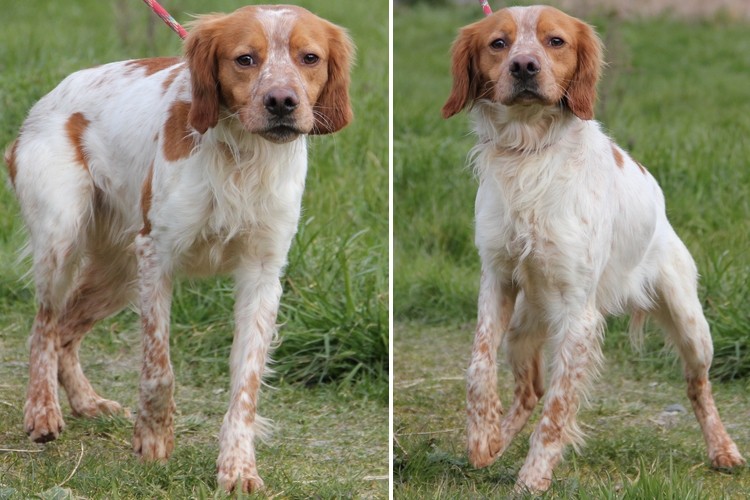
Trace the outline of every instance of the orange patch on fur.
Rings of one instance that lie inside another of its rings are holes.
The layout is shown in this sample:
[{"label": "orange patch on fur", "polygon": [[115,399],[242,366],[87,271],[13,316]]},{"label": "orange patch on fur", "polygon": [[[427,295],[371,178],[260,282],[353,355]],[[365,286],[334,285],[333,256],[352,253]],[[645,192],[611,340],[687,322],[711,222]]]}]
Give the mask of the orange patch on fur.
[{"label": "orange patch on fur", "polygon": [[140,59],[131,61],[126,64],[129,68],[140,69],[145,69],[145,76],[149,76],[157,72],[178,64],[180,62],[180,58],[176,57],[156,57],[154,58]]},{"label": "orange patch on fur", "polygon": [[17,171],[16,159],[17,155],[18,139],[16,139],[6,150],[4,155],[4,159],[8,168],[8,172],[11,183],[15,186],[15,179]]},{"label": "orange patch on fur", "polygon": [[141,195],[141,206],[143,221],[143,227],[140,232],[143,236],[151,233],[151,222],[148,217],[148,213],[150,210],[152,202],[152,193],[153,163],[152,164],[146,178],[142,186]]},{"label": "orange patch on fur", "polygon": [[86,159],[85,152],[83,148],[83,136],[90,122],[82,113],[78,112],[71,115],[65,125],[66,132],[75,150],[76,154],[75,160],[88,170],[88,165]]},{"label": "orange patch on fur", "polygon": [[636,163],[643,174],[645,175],[647,174],[647,170],[646,169],[640,162],[636,162]]},{"label": "orange patch on fur", "polygon": [[164,137],[163,150],[165,158],[169,161],[174,162],[189,157],[195,145],[191,131],[188,125],[188,116],[191,106],[189,102],[183,101],[176,101],[169,110],[169,115],[164,127]]},{"label": "orange patch on fur", "polygon": [[162,84],[163,93],[166,93],[175,79],[182,70],[183,69],[180,65],[171,70],[169,74]]},{"label": "orange patch on fur", "polygon": [[242,403],[243,411],[244,415],[243,416],[244,422],[246,426],[251,426],[255,420],[255,404],[260,387],[260,376],[256,373],[250,374],[250,376],[243,391],[249,397],[249,402],[246,401]]},{"label": "orange patch on fur", "polygon": [[611,146],[612,152],[617,166],[622,169],[624,166],[624,159],[622,154],[616,146],[612,142]]},{"label": "orange patch on fur", "polygon": [[483,41],[496,32],[502,33],[509,39],[516,39],[517,23],[507,10],[499,10],[484,20],[462,28],[452,47],[451,68],[453,79],[451,94],[442,109],[442,117],[448,118],[458,113],[466,107],[471,107],[475,100],[482,98],[491,98],[492,88],[491,82],[499,76],[492,71],[499,68],[506,57],[505,53],[493,52],[491,56],[486,54],[482,57]]},{"label": "orange patch on fur", "polygon": [[550,421],[548,425],[544,425],[539,429],[542,433],[542,442],[545,447],[560,440],[564,421],[564,415],[567,405],[560,398],[556,398],[551,401],[548,412],[546,413]]},{"label": "orange patch on fur", "polygon": [[490,349],[488,344],[486,343],[488,342],[481,342],[479,345],[477,350],[479,355],[483,357],[488,357],[490,353]]},{"label": "orange patch on fur", "polygon": [[534,390],[536,395],[538,399],[542,398],[544,394],[544,384],[542,372],[541,367],[541,362],[539,357],[534,357],[532,364],[532,370]]},{"label": "orange patch on fur", "polygon": [[689,399],[695,404],[697,403],[701,395],[704,391],[709,382],[704,378],[689,378],[687,382],[688,382],[688,387],[687,391]]}]

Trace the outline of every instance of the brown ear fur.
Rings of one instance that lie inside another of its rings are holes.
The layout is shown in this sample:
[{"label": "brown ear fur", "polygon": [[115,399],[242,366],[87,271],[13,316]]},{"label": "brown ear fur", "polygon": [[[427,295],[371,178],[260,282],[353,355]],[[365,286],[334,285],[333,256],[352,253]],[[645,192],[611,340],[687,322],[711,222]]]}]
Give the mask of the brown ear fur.
[{"label": "brown ear fur", "polygon": [[597,92],[596,88],[602,65],[602,43],[592,28],[587,23],[579,22],[577,57],[578,57],[577,70],[567,89],[566,96],[568,106],[575,115],[584,120],[593,119]]},{"label": "brown ear fur", "polygon": [[442,109],[442,116],[447,119],[460,112],[478,96],[479,83],[473,59],[473,31],[468,27],[461,30],[452,47],[452,63],[451,70],[453,78],[453,84],[450,96]]},{"label": "brown ear fur", "polygon": [[319,96],[314,106],[315,123],[310,135],[320,135],[333,133],[343,128],[353,120],[353,113],[349,97],[350,69],[353,61],[355,49],[353,44],[346,32],[337,26],[331,24],[328,28],[329,53],[328,64],[328,79]]},{"label": "brown ear fur", "polygon": [[192,92],[192,101],[188,117],[188,121],[194,129],[203,134],[218,123],[219,109],[219,95],[215,40],[215,24],[216,16],[205,16],[197,21],[193,26],[185,42],[185,55],[191,76]]}]

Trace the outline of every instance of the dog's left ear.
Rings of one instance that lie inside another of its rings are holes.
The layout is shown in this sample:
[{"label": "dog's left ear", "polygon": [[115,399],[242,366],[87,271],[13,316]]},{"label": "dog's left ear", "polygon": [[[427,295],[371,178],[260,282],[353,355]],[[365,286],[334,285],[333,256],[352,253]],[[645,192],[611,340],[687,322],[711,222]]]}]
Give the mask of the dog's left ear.
[{"label": "dog's left ear", "polygon": [[203,134],[218,123],[220,101],[219,103],[218,70],[216,55],[215,36],[216,26],[219,16],[209,15],[200,17],[192,26],[185,43],[185,55],[190,72],[192,89],[192,101],[188,117],[189,124],[199,133]]},{"label": "dog's left ear", "polygon": [[577,20],[578,26],[577,69],[568,87],[566,94],[566,99],[568,107],[575,115],[584,120],[593,119],[597,92],[597,84],[603,63],[602,54],[602,43],[592,27],[583,22]]},{"label": "dog's left ear", "polygon": [[329,23],[327,33],[329,46],[328,65],[328,78],[314,106],[314,114],[315,120],[311,135],[320,135],[333,133],[343,128],[353,120],[353,114],[349,96],[350,72],[355,52],[355,47],[344,29]]}]

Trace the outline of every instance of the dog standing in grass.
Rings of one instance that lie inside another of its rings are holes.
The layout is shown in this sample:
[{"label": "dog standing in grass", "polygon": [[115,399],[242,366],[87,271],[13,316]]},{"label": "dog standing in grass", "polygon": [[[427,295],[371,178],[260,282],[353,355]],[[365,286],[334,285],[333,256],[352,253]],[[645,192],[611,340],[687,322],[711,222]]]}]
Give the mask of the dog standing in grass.
[{"label": "dog standing in grass", "polygon": [[[482,263],[477,326],[467,380],[468,452],[471,463],[480,468],[495,462],[522,428],[545,391],[543,344],[551,345],[550,377],[541,418],[531,437],[529,453],[517,479],[516,491],[542,492],[550,486],[553,472],[567,444],[580,444],[583,436],[575,422],[581,396],[601,362],[601,342],[605,315],[632,313],[632,332],[641,331],[647,316],[654,316],[682,357],[688,395],[705,439],[711,464],[721,469],[746,463],[724,428],[715,405],[708,376],[714,348],[697,294],[697,271],[692,257],[667,220],[662,192],[650,173],[603,133],[593,118],[597,83],[602,63],[600,41],[590,26],[555,9],[543,6],[506,8],[461,30],[452,50],[453,87],[442,113],[447,118],[470,107],[478,142],[471,154],[479,183],[476,201],[476,242]],[[515,380],[514,400],[505,414],[496,390],[496,354],[503,342]]]},{"label": "dog standing in grass", "polygon": [[222,488],[255,491],[264,485],[257,471],[253,440],[260,430],[256,407],[262,375],[274,330],[281,292],[280,278],[299,217],[307,165],[306,134],[333,134],[352,120],[348,89],[354,47],[345,31],[301,8],[288,6],[251,6],[228,15],[212,14],[197,19],[185,43],[185,58],[158,58],[111,63],[72,74],[34,106],[4,158],[27,227],[39,308],[30,336],[30,374],[23,426],[33,442],[46,442],[57,438],[64,426],[58,398],[58,381],[65,389],[74,415],[91,417],[123,411],[118,403],[99,397],[83,373],[77,356],[81,340],[94,324],[136,301],[140,306],[143,337],[143,360],[133,448],[145,460],[167,460],[173,449],[174,379],[169,357],[169,322],[173,275],[180,273],[191,275],[232,274],[236,281],[235,330],[230,360],[231,386],[229,409],[221,426],[217,481]]}]

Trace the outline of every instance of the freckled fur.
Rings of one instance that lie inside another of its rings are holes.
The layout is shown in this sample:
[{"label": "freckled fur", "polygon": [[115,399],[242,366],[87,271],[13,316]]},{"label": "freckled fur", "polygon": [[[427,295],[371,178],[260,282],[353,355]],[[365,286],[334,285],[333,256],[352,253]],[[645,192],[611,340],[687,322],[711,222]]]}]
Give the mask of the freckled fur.
[{"label": "freckled fur", "polygon": [[[217,475],[219,486],[230,492],[238,483],[245,493],[263,488],[255,458],[254,439],[268,430],[267,422],[257,415],[258,396],[276,327],[276,317],[281,295],[280,279],[299,218],[307,165],[306,134],[332,133],[346,126],[352,118],[348,94],[349,72],[355,48],[344,30],[298,7],[250,6],[228,15],[216,14],[200,17],[190,29],[183,58],[157,58],[112,63],[73,73],[33,107],[16,141],[4,153],[10,176],[27,227],[39,308],[31,334],[30,375],[23,426],[34,442],[55,440],[65,426],[57,397],[58,381],[66,391],[74,415],[89,416],[128,412],[117,403],[98,396],[84,374],[77,355],[81,341],[94,324],[134,302],[140,304],[143,355],[138,413],[134,428],[133,449],[145,460],[166,461],[174,449],[174,378],[169,355],[169,323],[173,275],[231,274],[236,280],[235,329],[230,361],[231,382],[230,403],[221,428]],[[294,89],[301,103],[285,119],[291,133],[275,134],[277,117],[264,108],[264,95],[278,87]],[[235,59],[248,51],[256,56],[258,67],[240,68]],[[320,56],[316,64],[303,64],[302,56],[310,52]]]},{"label": "freckled fur", "polygon": [[[713,352],[709,330],[697,296],[697,271],[691,256],[667,220],[663,194],[652,176],[611,141],[592,118],[601,58],[601,44],[590,26],[549,7],[510,7],[461,30],[454,45],[452,63],[453,87],[442,112],[445,117],[470,108],[477,144],[470,154],[479,185],[476,201],[476,242],[482,264],[476,333],[467,378],[467,443],[470,462],[479,468],[494,463],[525,424],[544,393],[542,415],[531,437],[529,452],[517,478],[516,491],[538,493],[548,488],[566,445],[580,446],[584,437],[575,420],[578,407],[601,362],[601,343],[606,315],[632,313],[631,332],[637,341],[647,316],[655,317],[681,355],[690,399],[707,445],[709,458],[714,467],[732,467],[745,463],[721,422],[711,394],[708,373]],[[518,84],[510,73],[510,60],[519,55],[531,55],[539,61],[540,70],[531,84],[538,94],[533,98],[517,94]],[[516,381],[513,402],[505,414],[496,389],[496,354],[502,344]],[[549,381],[545,394],[542,346],[550,344]],[[489,43],[501,36],[509,42],[504,50],[492,50]],[[567,43],[560,51],[548,45],[549,37],[561,37]]]}]

